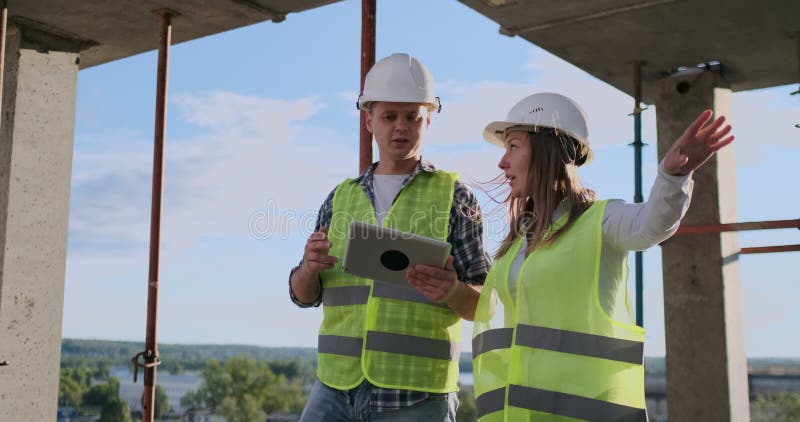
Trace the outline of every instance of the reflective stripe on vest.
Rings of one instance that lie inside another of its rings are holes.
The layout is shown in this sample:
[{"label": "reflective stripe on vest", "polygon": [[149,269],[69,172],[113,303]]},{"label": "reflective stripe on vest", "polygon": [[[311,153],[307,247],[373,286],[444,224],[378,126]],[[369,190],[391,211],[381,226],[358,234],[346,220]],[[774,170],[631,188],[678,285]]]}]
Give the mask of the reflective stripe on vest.
[{"label": "reflective stripe on vest", "polygon": [[568,417],[596,421],[635,422],[647,422],[646,410],[574,395],[543,390],[515,385],[510,385],[508,395],[508,405]]},{"label": "reflective stripe on vest", "polygon": [[357,337],[351,337],[331,335],[318,335],[318,352],[323,353],[356,357],[360,357],[362,353],[362,339]]},{"label": "reflective stripe on vest", "polygon": [[[624,362],[639,364],[643,362],[643,343],[634,341],[549,328],[520,324],[517,326],[516,345],[550,350]],[[473,357],[492,350],[511,347],[513,330],[509,328],[487,330],[473,339]]]},{"label": "reflective stripe on vest", "polygon": [[[369,298],[370,290],[370,286],[341,286],[339,287],[330,287],[323,290],[323,305],[328,306],[343,306],[350,305],[367,304]],[[374,285],[372,295],[376,297],[428,304],[429,305],[444,308],[449,308],[446,304],[432,302],[420,292],[412,288],[397,287],[386,283],[376,282]]]},{"label": "reflective stripe on vest", "polygon": [[[514,385],[510,385],[508,389],[508,405],[535,411],[544,412],[560,416],[596,421],[635,422],[647,422],[646,410],[573,395]],[[491,413],[503,410],[505,402],[505,388],[500,388],[486,393],[476,398],[477,417],[480,418]]]},{"label": "reflective stripe on vest", "polygon": [[447,360],[458,360],[459,352],[459,347],[458,343],[452,343],[445,340],[439,340],[407,335],[373,331],[368,331],[365,348],[369,350],[436,359]]},{"label": "reflective stripe on vest", "polygon": [[[531,347],[604,359],[616,360],[622,362],[641,363],[644,355],[644,343],[635,341],[575,332],[544,327],[536,327],[532,325],[518,324],[516,345]],[[484,331],[472,339],[472,351],[473,357],[497,349],[505,349],[511,347],[512,328],[498,328],[493,330]]]},{"label": "reflective stripe on vest", "polygon": [[529,347],[544,349],[630,363],[639,364],[643,363],[643,342],[621,339],[563,330],[520,324],[517,327],[516,344]]},{"label": "reflective stripe on vest", "polygon": [[439,303],[435,303],[431,301],[416,289],[394,286],[387,283],[376,281],[373,287],[373,297],[378,297],[427,304],[433,306],[444,308],[448,308],[447,304]]},{"label": "reflective stripe on vest", "polygon": [[323,290],[323,306],[344,306],[351,305],[366,304],[368,301],[370,290],[370,286],[343,286],[339,287],[330,287]]},{"label": "reflective stripe on vest", "polygon": [[[365,349],[370,350],[443,360],[457,360],[459,355],[459,345],[456,343],[407,335],[370,331],[367,335]],[[328,335],[318,335],[318,352],[332,354],[357,357],[362,355],[362,339],[355,337]]]},{"label": "reflective stripe on vest", "polygon": [[503,410],[505,405],[505,388],[499,388],[487,392],[477,397],[476,398],[477,417],[480,418],[491,413]]},{"label": "reflective stripe on vest", "polygon": [[473,338],[472,345],[473,359],[479,355],[486,352],[497,349],[509,348],[511,346],[513,334],[513,328],[503,328],[501,329],[494,329],[486,331]]}]

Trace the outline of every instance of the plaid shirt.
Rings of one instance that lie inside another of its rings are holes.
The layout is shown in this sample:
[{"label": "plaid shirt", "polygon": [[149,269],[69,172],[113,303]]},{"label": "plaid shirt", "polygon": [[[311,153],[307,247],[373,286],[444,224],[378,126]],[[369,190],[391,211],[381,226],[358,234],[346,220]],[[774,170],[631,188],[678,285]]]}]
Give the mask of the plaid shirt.
[{"label": "plaid shirt", "polygon": [[[452,246],[453,264],[460,281],[473,285],[483,285],[490,266],[490,258],[484,249],[482,213],[476,197],[470,188],[459,180],[455,182],[453,203],[449,220],[449,232],[447,240]],[[375,387],[371,392],[370,409],[376,412],[393,410],[414,405],[429,398],[432,393]],[[315,231],[330,225],[333,209],[333,199],[336,188],[328,196],[319,211]],[[373,177],[377,163],[373,163],[366,171],[355,180],[360,184],[374,206],[375,200]],[[436,168],[429,162],[423,158],[412,173],[403,182],[400,191],[420,172],[435,172]],[[290,276],[290,292],[291,300],[300,307],[318,307],[322,301],[322,282],[320,278],[320,295],[313,303],[302,303],[295,296],[291,289],[291,274]],[[299,265],[292,272],[298,269]]]}]

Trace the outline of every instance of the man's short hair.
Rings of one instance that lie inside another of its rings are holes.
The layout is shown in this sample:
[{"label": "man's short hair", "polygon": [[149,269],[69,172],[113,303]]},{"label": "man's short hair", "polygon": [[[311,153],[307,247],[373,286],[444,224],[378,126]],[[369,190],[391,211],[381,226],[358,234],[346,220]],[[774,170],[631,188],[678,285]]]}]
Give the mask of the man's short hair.
[{"label": "man's short hair", "polygon": [[[375,106],[379,101],[370,101],[364,103],[363,107],[367,112],[372,113]],[[417,103],[417,104],[426,108],[428,112],[428,114],[431,114],[431,107],[426,104],[422,103]]]}]

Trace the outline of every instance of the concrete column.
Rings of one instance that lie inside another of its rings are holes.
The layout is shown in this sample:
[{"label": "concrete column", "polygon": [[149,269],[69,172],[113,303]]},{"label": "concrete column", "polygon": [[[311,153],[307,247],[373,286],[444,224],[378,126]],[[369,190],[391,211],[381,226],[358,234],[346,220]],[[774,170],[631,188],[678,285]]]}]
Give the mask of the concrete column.
[{"label": "concrete column", "polygon": [[6,52],[0,135],[0,362],[7,361],[7,366],[0,366],[0,421],[39,421],[54,420],[57,411],[69,205],[79,50],[74,43],[54,35],[20,26],[9,25]]},{"label": "concrete column", "polygon": [[[662,257],[665,311],[668,418],[677,421],[749,421],[749,405],[746,356],[744,352],[738,234],[733,232],[721,234],[674,237],[662,245]],[[715,72],[703,72],[697,74],[659,80],[656,102],[659,160],[663,157],[673,142],[704,109],[712,109],[716,115],[731,116],[731,92]],[[728,147],[715,156],[693,175],[695,183],[691,207],[683,221],[685,225],[736,222],[737,218],[735,165],[733,147]]]}]

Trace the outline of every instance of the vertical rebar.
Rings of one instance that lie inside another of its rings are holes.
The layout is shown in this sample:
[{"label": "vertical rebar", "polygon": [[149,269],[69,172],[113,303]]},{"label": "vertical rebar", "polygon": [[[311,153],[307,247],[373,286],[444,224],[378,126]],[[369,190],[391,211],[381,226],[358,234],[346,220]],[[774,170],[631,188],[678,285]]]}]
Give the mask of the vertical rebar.
[{"label": "vertical rebar", "polygon": [[[360,83],[361,93],[363,93],[364,87],[364,83],[366,75],[375,62],[376,6],[376,0],[362,0],[362,24],[361,47],[361,70]],[[365,171],[372,162],[372,134],[366,129],[366,112],[360,111],[360,134],[359,173]]]},{"label": "vertical rebar", "polygon": [[[797,91],[791,93],[791,95],[796,95],[800,94],[800,32],[795,32],[794,36],[796,40],[797,51],[797,55],[796,60],[797,58],[798,76],[798,87]],[[800,123],[795,124],[795,128],[800,128]]]},{"label": "vertical rebar", "polygon": [[798,90],[793,94],[800,94],[800,31],[795,33],[796,47],[797,58],[798,78]]},{"label": "vertical rebar", "polygon": [[2,0],[0,3],[0,7],[2,7],[2,11],[0,13],[0,110],[2,107],[3,82],[4,68],[5,52],[7,28],[7,16],[8,12],[6,0]]},{"label": "vertical rebar", "polygon": [[174,13],[165,9],[157,11],[161,21],[158,60],[155,123],[151,214],[150,249],[149,262],[146,341],[144,358],[146,363],[144,381],[143,414],[143,422],[152,422],[154,415],[154,407],[157,363],[158,359],[157,338],[157,318],[160,263],[160,247],[163,186],[164,148],[166,129],[167,98],[168,86],[169,56],[171,40],[171,20]]},{"label": "vertical rebar", "polygon": [[[644,145],[641,134],[641,114],[642,110],[641,106],[642,88],[641,78],[642,64],[641,60],[633,62],[635,102],[633,114],[634,120],[634,141],[632,144],[634,148],[634,182],[635,186],[634,199],[635,204],[643,202],[642,187],[642,148]],[[635,258],[636,320],[638,326],[643,327],[643,251],[635,251]]]}]

